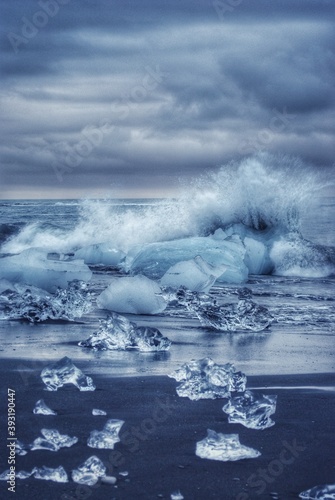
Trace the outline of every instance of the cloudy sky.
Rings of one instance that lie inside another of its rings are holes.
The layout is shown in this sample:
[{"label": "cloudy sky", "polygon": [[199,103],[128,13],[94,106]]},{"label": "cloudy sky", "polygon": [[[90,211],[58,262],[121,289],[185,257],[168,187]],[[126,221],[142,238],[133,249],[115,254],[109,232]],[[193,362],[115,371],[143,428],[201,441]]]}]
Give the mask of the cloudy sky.
[{"label": "cloudy sky", "polygon": [[105,196],[158,196],[173,195],[178,184],[227,162],[241,159],[260,150],[296,155],[319,168],[334,170],[335,79],[334,34],[335,1],[326,0],[101,0],[1,0],[1,90],[0,177],[2,198]]}]

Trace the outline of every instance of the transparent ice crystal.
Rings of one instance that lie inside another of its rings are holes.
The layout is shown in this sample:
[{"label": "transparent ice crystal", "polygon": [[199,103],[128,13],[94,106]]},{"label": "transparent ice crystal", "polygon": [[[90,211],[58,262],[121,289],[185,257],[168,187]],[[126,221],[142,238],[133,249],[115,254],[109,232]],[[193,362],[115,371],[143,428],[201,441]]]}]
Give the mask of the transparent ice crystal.
[{"label": "transparent ice crystal", "polygon": [[99,478],[105,476],[106,472],[106,468],[102,461],[97,457],[93,455],[89,458],[81,465],[76,469],[72,470],[72,477],[73,481],[80,484],[84,484],[88,486],[93,486],[98,482]]},{"label": "transparent ice crystal", "polygon": [[222,365],[218,365],[210,358],[204,358],[199,360],[193,360],[189,363],[184,364],[177,370],[169,376],[182,383],[176,389],[178,395],[182,397],[187,397],[192,400],[224,398],[229,397],[232,391],[241,392],[245,391],[247,378],[242,372],[236,372],[234,366],[229,363]]},{"label": "transparent ice crystal", "polygon": [[277,396],[273,395],[264,395],[255,391],[247,390],[241,395],[235,395],[223,406],[223,411],[229,415],[228,419],[229,423],[239,423],[248,428],[257,429],[265,429],[272,426],[276,423],[272,421],[270,416],[275,413]]},{"label": "transparent ice crystal", "polygon": [[92,378],[85,376],[83,372],[74,365],[71,359],[67,357],[63,357],[61,360],[44,368],[41,373],[42,380],[47,387],[47,390],[52,391],[57,391],[57,389],[65,384],[73,384],[81,391],[91,391],[96,390]]},{"label": "transparent ice crystal", "polygon": [[136,349],[143,352],[160,351],[165,351],[169,349],[172,343],[168,338],[164,337],[158,329],[149,327],[138,327],[135,323],[131,322],[125,317],[116,313],[111,313],[106,320],[100,320],[99,330],[91,335],[86,341],[81,341],[78,345],[85,347],[90,347],[96,350],[121,350]]},{"label": "transparent ice crystal", "polygon": [[113,449],[115,444],[120,441],[119,434],[121,428],[125,421],[114,419],[109,419],[105,425],[102,431],[95,430],[90,433],[90,437],[88,439],[87,444],[89,447],[103,449]]},{"label": "transparent ice crystal", "polygon": [[314,487],[299,494],[299,498],[303,499],[304,500],[335,500],[335,484],[329,484],[327,485],[319,485]]},{"label": "transparent ice crystal", "polygon": [[37,401],[34,410],[33,408],[33,412],[34,414],[51,415],[57,415],[57,412],[56,412],[48,407],[44,401],[45,400],[41,399]]},{"label": "transparent ice crystal", "polygon": [[39,437],[35,439],[33,443],[29,446],[32,451],[42,449],[46,450],[55,451],[55,452],[64,447],[70,447],[79,441],[77,437],[72,437],[72,438],[67,435],[62,435],[55,429],[41,429],[41,433],[43,437]]},{"label": "transparent ice crystal", "polygon": [[223,461],[234,461],[251,458],[255,458],[261,455],[259,451],[241,444],[240,443],[238,434],[228,434],[216,433],[215,431],[208,429],[207,432],[207,437],[196,443],[196,455],[202,458]]}]

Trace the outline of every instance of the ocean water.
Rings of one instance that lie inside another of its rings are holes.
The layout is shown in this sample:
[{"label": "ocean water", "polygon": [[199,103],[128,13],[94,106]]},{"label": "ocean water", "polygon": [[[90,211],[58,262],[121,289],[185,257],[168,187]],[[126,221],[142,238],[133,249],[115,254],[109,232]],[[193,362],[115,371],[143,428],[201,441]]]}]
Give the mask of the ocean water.
[{"label": "ocean water", "polygon": [[[1,257],[19,253],[30,248],[41,248],[48,252],[70,253],[86,245],[108,241],[126,253],[137,247],[150,243],[211,234],[216,230],[238,222],[259,232],[273,227],[284,243],[294,235],[296,244],[293,257],[282,242],[277,248],[276,259],[293,261],[281,267],[285,272],[268,275],[250,275],[245,284],[215,284],[210,293],[220,302],[236,302],[239,288],[249,286],[256,302],[267,307],[275,319],[270,328],[260,333],[232,332],[219,332],[203,327],[192,313],[176,306],[169,306],[163,313],[156,315],[125,315],[142,326],[154,326],[174,342],[169,352],[155,353],[125,352],[94,352],[77,346],[79,341],[87,339],[98,327],[99,319],[106,319],[107,312],[94,307],[92,311],[75,322],[52,321],[31,325],[26,322],[3,319],[0,323],[1,357],[41,361],[69,356],[74,361],[79,360],[90,368],[88,372],[122,376],[142,374],[159,375],[170,373],[182,363],[208,356],[220,363],[233,362],[238,369],[250,375],[322,373],[334,372],[335,318],[335,300],[334,293],[335,201],[331,179],[325,178],[298,163],[276,162],[270,168],[258,159],[202,176],[183,189],[177,199],[99,200],[22,200],[0,201],[0,249]],[[107,286],[111,277],[126,274],[119,269],[98,265],[91,267],[93,275],[88,287],[95,298]]]}]

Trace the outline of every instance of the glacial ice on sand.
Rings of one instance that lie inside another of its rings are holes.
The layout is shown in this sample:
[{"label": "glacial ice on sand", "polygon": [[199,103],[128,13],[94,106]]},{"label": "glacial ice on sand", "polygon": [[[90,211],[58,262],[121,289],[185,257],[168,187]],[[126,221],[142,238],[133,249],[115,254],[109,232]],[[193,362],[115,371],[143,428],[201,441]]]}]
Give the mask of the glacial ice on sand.
[{"label": "glacial ice on sand", "polygon": [[17,440],[16,439],[15,446],[15,453],[20,456],[23,456],[27,454],[26,447],[21,441]]},{"label": "glacial ice on sand", "polygon": [[218,277],[222,275],[227,270],[227,266],[222,265],[217,267],[212,266],[205,261],[201,256],[196,256],[194,259],[186,261],[181,261],[169,268],[160,280],[161,285],[178,289],[179,287],[183,286],[191,291],[202,292],[208,292]]},{"label": "glacial ice on sand", "polygon": [[136,349],[144,352],[159,351],[165,351],[169,349],[172,343],[168,338],[164,337],[158,329],[150,327],[138,327],[135,323],[131,322],[126,318],[116,313],[111,313],[106,320],[100,320],[99,330],[91,335],[86,341],[81,341],[78,345],[85,347],[91,347],[96,350],[119,350]]},{"label": "glacial ice on sand", "polygon": [[71,281],[78,280],[88,282],[92,278],[92,273],[86,264],[80,260],[59,260],[59,257],[47,253],[43,250],[36,248],[31,248],[20,253],[20,254],[2,258],[0,260],[0,278],[4,278],[14,283],[23,283],[41,288],[50,292],[55,292],[59,286],[61,288],[66,288]]},{"label": "glacial ice on sand", "polygon": [[95,416],[103,416],[107,415],[106,411],[99,409],[92,409],[92,415]]},{"label": "glacial ice on sand", "polygon": [[105,242],[91,245],[83,247],[76,251],[74,255],[75,259],[84,259],[85,264],[89,264],[94,265],[101,264],[107,266],[117,267],[126,255],[123,251],[116,249],[111,243]]},{"label": "glacial ice on sand", "polygon": [[110,280],[110,285],[101,293],[97,299],[97,303],[98,307],[120,313],[143,314],[157,314],[163,311],[167,305],[165,300],[161,295],[161,289],[157,283],[141,275],[130,277],[115,277]]},{"label": "glacial ice on sand", "polygon": [[335,500],[335,484],[329,484],[327,485],[319,485],[314,487],[299,494],[299,498],[303,499],[304,500]]},{"label": "glacial ice on sand", "polygon": [[68,476],[65,470],[62,466],[60,466],[56,468],[51,468],[44,466],[40,467],[42,468],[34,468],[33,471],[34,478],[39,479],[46,480],[50,480],[55,482],[64,483],[68,482]]},{"label": "glacial ice on sand", "polygon": [[95,430],[90,433],[90,437],[88,439],[87,444],[89,447],[103,449],[114,449],[114,445],[120,441],[119,434],[121,428],[125,421],[114,419],[109,419],[106,423],[102,431]]},{"label": "glacial ice on sand", "polygon": [[83,372],[73,364],[72,360],[68,357],[64,357],[56,363],[49,365],[42,370],[41,375],[42,380],[49,391],[56,391],[65,384],[73,384],[81,391],[91,391],[95,390],[95,386],[91,377],[85,376]]},{"label": "glacial ice on sand", "polygon": [[80,484],[84,484],[88,486],[92,486],[96,484],[101,477],[105,476],[106,472],[106,468],[102,461],[94,455],[90,457],[82,464],[76,469],[72,470],[72,478],[74,482]]},{"label": "glacial ice on sand", "polygon": [[43,437],[37,437],[34,441],[29,447],[31,451],[40,450],[58,451],[64,447],[70,447],[78,442],[78,437],[71,437],[65,434],[64,435],[60,434],[58,430],[54,429],[41,429],[41,433]]},{"label": "glacial ice on sand", "polygon": [[182,383],[176,389],[177,394],[181,397],[187,397],[192,400],[209,399],[225,398],[229,397],[232,391],[241,392],[245,391],[247,378],[242,372],[236,372],[234,366],[229,363],[222,365],[218,365],[210,358],[205,358],[197,361],[193,360],[189,363],[183,365],[169,376],[177,381]]},{"label": "glacial ice on sand", "polygon": [[264,395],[256,391],[246,390],[242,395],[233,395],[223,407],[223,411],[229,415],[228,419],[229,423],[239,423],[248,428],[255,429],[265,429],[272,426],[276,423],[272,421],[270,416],[275,413],[277,396],[273,395]]},{"label": "glacial ice on sand", "polygon": [[56,412],[48,407],[42,398],[36,402],[35,407],[33,410],[34,415],[35,414],[50,415],[57,415],[57,412]]},{"label": "glacial ice on sand", "polygon": [[207,431],[207,437],[196,443],[196,455],[202,458],[223,461],[235,461],[244,459],[255,458],[261,455],[261,454],[258,450],[245,446],[240,443],[238,434],[229,434],[217,433],[213,430],[209,429]]},{"label": "glacial ice on sand", "polygon": [[[35,469],[34,468],[31,472],[25,471],[20,471],[16,472],[15,470],[15,478],[18,479],[26,479],[30,477],[35,471]],[[6,481],[10,480],[11,475],[9,469],[0,474],[0,480]]]}]

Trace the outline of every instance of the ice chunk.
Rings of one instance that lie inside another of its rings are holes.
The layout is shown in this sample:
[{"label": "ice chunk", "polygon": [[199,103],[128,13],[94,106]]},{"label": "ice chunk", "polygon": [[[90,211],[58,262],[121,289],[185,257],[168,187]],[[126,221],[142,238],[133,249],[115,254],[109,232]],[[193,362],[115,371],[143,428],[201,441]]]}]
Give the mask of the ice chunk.
[{"label": "ice chunk", "polygon": [[161,290],[158,284],[142,275],[130,277],[112,278],[109,287],[101,293],[97,300],[97,305],[102,308],[121,313],[142,314],[156,314],[161,312],[165,309],[167,305],[161,294]]},{"label": "ice chunk", "polygon": [[184,500],[184,497],[180,491],[181,490],[178,490],[174,492],[170,495],[171,500]]},{"label": "ice chunk", "polygon": [[248,275],[248,270],[244,262],[245,252],[245,247],[239,237],[231,237],[224,239],[209,236],[207,237],[192,237],[188,238],[149,244],[140,249],[133,258],[131,251],[127,256],[125,265],[125,269],[137,273],[142,273],[150,278],[157,279],[161,278],[171,267],[182,261],[187,261],[200,256],[209,264],[215,267],[226,266],[227,268],[224,272],[218,279],[219,281],[240,283],[246,280]]},{"label": "ice chunk", "polygon": [[116,249],[112,244],[108,243],[100,243],[83,247],[74,253],[75,259],[83,259],[86,264],[93,264],[91,265],[102,264],[108,266],[116,267],[125,258],[126,254],[121,251]]},{"label": "ice chunk", "polygon": [[21,441],[17,440],[16,439],[15,446],[15,453],[20,456],[23,456],[27,454],[26,447]]},{"label": "ice chunk", "polygon": [[335,484],[330,484],[328,485],[319,485],[314,487],[299,494],[299,498],[303,499],[304,500],[335,500]]},{"label": "ice chunk", "polygon": [[93,334],[85,341],[81,341],[78,345],[85,347],[91,347],[96,350],[116,350],[137,349],[144,352],[157,351],[164,351],[169,349],[171,345],[171,341],[162,335],[158,329],[150,327],[138,327],[135,323],[131,322],[126,318],[116,313],[112,313],[106,320],[99,320],[100,326],[98,331]]},{"label": "ice chunk", "polygon": [[73,384],[81,391],[91,391],[95,390],[95,386],[91,377],[85,376],[83,372],[72,363],[71,359],[67,357],[63,357],[61,360],[44,368],[41,373],[42,380],[47,387],[47,390],[56,391],[65,384]]},{"label": "ice chunk", "polygon": [[213,430],[207,429],[207,437],[196,443],[196,455],[202,458],[223,461],[234,461],[251,458],[255,458],[261,455],[259,451],[241,444],[240,443],[238,434],[229,434],[217,433]]},{"label": "ice chunk", "polygon": [[106,449],[114,449],[115,444],[120,441],[119,434],[121,428],[125,421],[114,419],[109,419],[105,425],[102,431],[93,430],[90,434],[90,436],[87,442],[87,445],[93,448]]},{"label": "ice chunk", "polygon": [[26,479],[33,475],[35,471],[35,469],[34,468],[31,472],[23,471],[14,472],[14,475],[9,469],[0,474],[0,480],[2,480],[7,481],[13,479],[11,478],[20,479]]},{"label": "ice chunk", "polygon": [[58,289],[54,295],[50,294],[44,290],[31,286],[16,284],[13,290],[7,290],[0,293],[0,317],[7,319],[26,319],[32,322],[38,322],[48,320],[73,320],[90,311],[91,305],[90,295],[87,289],[87,285],[82,282],[75,281],[70,283],[68,289]]},{"label": "ice chunk", "polygon": [[76,469],[72,470],[72,477],[73,481],[80,484],[84,484],[88,486],[92,486],[96,484],[101,477],[105,476],[106,472],[106,468],[102,461],[96,456],[92,456]]},{"label": "ice chunk", "polygon": [[62,466],[60,466],[56,468],[51,468],[44,466],[40,468],[34,468],[33,471],[34,476],[36,479],[49,480],[56,482],[63,483],[69,482],[68,481],[68,476],[65,470]]},{"label": "ice chunk", "polygon": [[42,449],[53,451],[55,452],[64,447],[70,447],[78,442],[78,437],[72,437],[72,438],[67,435],[62,435],[55,429],[41,429],[41,433],[43,437],[37,437],[34,441],[30,446],[31,451]]},{"label": "ice chunk", "polygon": [[233,396],[223,408],[223,411],[229,415],[228,419],[229,423],[239,423],[248,428],[257,429],[264,429],[272,426],[276,423],[272,421],[270,416],[275,413],[277,396],[271,395],[264,395],[255,391],[247,390],[244,394]]},{"label": "ice chunk", "polygon": [[236,372],[234,366],[229,363],[222,365],[218,365],[210,358],[205,358],[197,361],[193,360],[189,363],[184,364],[177,370],[169,376],[182,383],[176,389],[178,395],[182,397],[187,397],[192,400],[209,399],[224,398],[229,397],[231,391],[245,391],[246,383],[246,376],[241,372]]},{"label": "ice chunk", "polygon": [[39,399],[41,400],[38,400],[33,411],[34,414],[53,415],[57,415],[57,413],[53,410],[49,408],[46,404],[43,399]]},{"label": "ice chunk", "polygon": [[222,275],[227,270],[227,266],[222,265],[218,267],[210,266],[200,255],[191,260],[178,262],[178,263],[169,268],[160,281],[163,286],[168,286],[176,288],[183,286],[192,291],[201,291],[208,292],[218,277]]},{"label": "ice chunk", "polygon": [[266,245],[262,242],[250,237],[245,237],[243,241],[246,249],[246,253],[245,262],[249,270],[249,273],[252,274],[266,275],[271,273],[274,267],[269,255],[269,251]]},{"label": "ice chunk", "polygon": [[92,415],[97,416],[104,416],[108,414],[103,410],[97,409],[93,409],[92,411]]},{"label": "ice chunk", "polygon": [[44,250],[33,248],[24,251],[17,255],[0,258],[0,278],[4,278],[15,283],[24,283],[38,287],[51,292],[55,292],[59,286],[61,288],[66,288],[70,282],[75,280],[88,281],[92,278],[92,273],[87,266],[80,260],[64,261],[54,258],[53,254],[47,254]]}]

